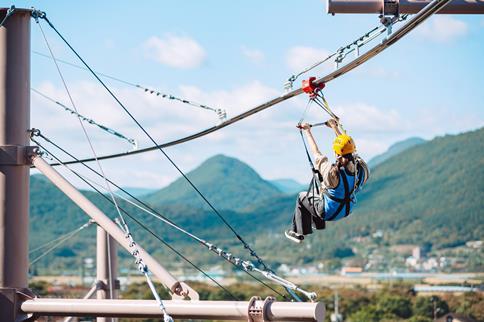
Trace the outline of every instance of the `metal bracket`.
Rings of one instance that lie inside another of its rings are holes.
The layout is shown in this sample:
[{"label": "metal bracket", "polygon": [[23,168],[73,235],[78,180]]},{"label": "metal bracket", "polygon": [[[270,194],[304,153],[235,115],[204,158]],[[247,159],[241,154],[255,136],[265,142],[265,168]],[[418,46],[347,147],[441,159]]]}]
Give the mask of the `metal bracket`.
[{"label": "metal bracket", "polygon": [[262,306],[257,306],[257,301],[261,301],[261,298],[257,296],[253,296],[249,301],[248,306],[248,322],[263,322],[268,321],[270,320],[267,313],[271,303],[275,301],[275,298],[270,296],[265,299],[262,304]]},{"label": "metal bracket", "polygon": [[398,16],[399,14],[399,0],[383,0],[383,10],[382,15],[385,16]]},{"label": "metal bracket", "polygon": [[318,92],[322,90],[325,86],[324,82],[320,84],[315,84],[316,77],[310,77],[309,79],[305,80],[302,81],[302,88],[303,92],[308,94],[310,98],[312,98],[316,96]]},{"label": "metal bracket", "polygon": [[31,164],[30,157],[35,154],[38,148],[34,146],[10,145],[4,145],[0,147],[0,165],[22,166]]},{"label": "metal bracket", "polygon": [[35,316],[31,314],[27,314],[21,311],[21,306],[24,301],[29,300],[34,298],[35,296],[30,289],[4,288],[0,288],[0,321],[26,322],[35,320]]},{"label": "metal bracket", "polygon": [[[106,282],[101,280],[97,280],[95,284],[97,290],[109,291],[109,288]],[[115,290],[119,290],[120,288],[120,282],[117,278],[114,282],[114,288]]]}]

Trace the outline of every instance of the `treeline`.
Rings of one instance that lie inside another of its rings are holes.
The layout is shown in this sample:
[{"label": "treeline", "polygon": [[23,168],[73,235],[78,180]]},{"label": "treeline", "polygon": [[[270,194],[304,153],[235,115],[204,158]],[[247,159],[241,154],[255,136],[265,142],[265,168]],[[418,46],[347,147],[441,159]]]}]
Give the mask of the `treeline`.
[{"label": "treeline", "polygon": [[[396,285],[384,285],[379,291],[371,291],[365,288],[347,288],[337,289],[308,287],[316,291],[319,296],[317,300],[325,303],[327,312],[326,321],[330,322],[330,315],[334,310],[334,296],[337,291],[339,299],[339,312],[343,315],[344,321],[351,322],[432,322],[435,317],[440,317],[450,312],[463,314],[481,322],[484,322],[484,296],[479,293],[467,293],[462,295],[426,296],[417,296],[412,290],[412,285],[398,284]],[[226,286],[226,291],[218,287],[198,282],[189,282],[191,286],[198,291],[201,300],[234,300],[234,299],[246,301],[255,295],[263,297],[273,296],[274,292],[265,287],[246,283],[242,284],[238,283]],[[144,283],[133,283],[120,295],[127,299],[153,299],[151,292]],[[167,290],[158,285],[158,289],[162,298],[170,298]],[[279,287],[270,285],[283,295],[285,295],[284,291]],[[277,300],[282,301],[285,299],[280,295],[276,295]],[[132,320],[123,320],[127,322]]]}]

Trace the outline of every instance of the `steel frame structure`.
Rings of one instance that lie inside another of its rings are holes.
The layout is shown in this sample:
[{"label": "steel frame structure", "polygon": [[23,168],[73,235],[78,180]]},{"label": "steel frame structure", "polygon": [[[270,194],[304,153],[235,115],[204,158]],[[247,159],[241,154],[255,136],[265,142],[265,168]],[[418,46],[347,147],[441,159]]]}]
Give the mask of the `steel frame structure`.
[{"label": "steel frame structure", "polygon": [[[0,30],[0,321],[30,321],[42,315],[67,316],[128,317],[163,317],[157,301],[125,300],[109,299],[107,288],[115,289],[116,270],[114,241],[108,255],[106,240],[110,238],[129,251],[129,244],[121,229],[41,157],[34,147],[29,147],[30,112],[30,9],[17,9]],[[47,299],[37,298],[28,290],[28,222],[29,200],[29,169],[32,164],[82,209],[98,224],[97,279],[104,287],[94,286],[84,299]],[[323,303],[298,303],[276,302],[271,296],[263,300],[255,296],[249,301],[198,301],[198,293],[186,284],[178,280],[144,250],[140,247],[141,256],[153,273],[172,293],[172,300],[162,301],[168,313],[175,318],[264,321],[324,321],[325,309]],[[445,6],[451,0],[434,0],[427,5],[408,23],[371,50],[342,67],[315,82],[320,85],[336,78],[363,63],[394,43],[427,18]],[[177,144],[205,135],[302,93],[300,88],[237,116],[213,128],[168,144]],[[7,15],[7,9],[0,9],[0,21]],[[88,299],[96,291],[99,299]],[[108,256],[112,256],[109,265]]]}]

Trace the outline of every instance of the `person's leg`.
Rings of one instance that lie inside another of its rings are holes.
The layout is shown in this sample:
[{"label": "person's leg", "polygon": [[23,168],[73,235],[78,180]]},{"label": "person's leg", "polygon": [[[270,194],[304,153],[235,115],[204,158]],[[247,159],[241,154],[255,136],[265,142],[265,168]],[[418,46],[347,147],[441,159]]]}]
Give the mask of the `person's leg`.
[{"label": "person's leg", "polygon": [[324,199],[322,199],[318,196],[312,196],[312,195],[308,197],[308,201],[311,206],[312,222],[313,228],[320,230],[325,229],[325,222],[323,218],[324,216]]},{"label": "person's leg", "polygon": [[298,197],[295,208],[293,219],[293,231],[301,235],[305,235],[312,233],[311,221],[312,222],[311,206],[308,201],[307,194],[306,192],[301,192]]}]

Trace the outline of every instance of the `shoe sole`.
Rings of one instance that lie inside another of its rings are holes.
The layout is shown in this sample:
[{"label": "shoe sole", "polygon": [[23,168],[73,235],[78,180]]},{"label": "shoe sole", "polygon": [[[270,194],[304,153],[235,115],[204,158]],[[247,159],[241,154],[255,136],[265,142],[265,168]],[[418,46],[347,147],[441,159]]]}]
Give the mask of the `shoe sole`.
[{"label": "shoe sole", "polygon": [[297,243],[300,243],[304,240],[300,239],[299,239],[290,235],[286,232],[285,233],[286,238],[287,238]]}]

